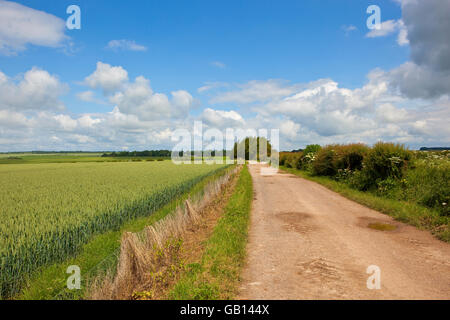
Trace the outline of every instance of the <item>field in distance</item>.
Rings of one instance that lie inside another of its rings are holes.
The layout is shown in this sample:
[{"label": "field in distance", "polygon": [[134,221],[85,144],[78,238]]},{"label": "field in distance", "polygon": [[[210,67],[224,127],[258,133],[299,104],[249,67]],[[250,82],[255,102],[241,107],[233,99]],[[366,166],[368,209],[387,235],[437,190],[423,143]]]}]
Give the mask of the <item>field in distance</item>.
[{"label": "field in distance", "polygon": [[7,297],[17,292],[24,277],[31,273],[41,266],[65,259],[75,252],[94,235],[118,228],[125,222],[138,217],[148,215],[187,191],[199,181],[226,166],[223,165],[176,165],[169,161],[138,162],[101,162],[20,164],[0,165],[0,174],[2,185],[0,192],[1,209],[0,234],[0,297]]},{"label": "field in distance", "polygon": [[118,162],[141,161],[155,161],[164,159],[165,160],[169,158],[165,157],[102,157],[103,153],[34,153],[28,152],[26,153],[0,153],[0,164],[27,164],[50,163],[66,163],[89,162]]}]

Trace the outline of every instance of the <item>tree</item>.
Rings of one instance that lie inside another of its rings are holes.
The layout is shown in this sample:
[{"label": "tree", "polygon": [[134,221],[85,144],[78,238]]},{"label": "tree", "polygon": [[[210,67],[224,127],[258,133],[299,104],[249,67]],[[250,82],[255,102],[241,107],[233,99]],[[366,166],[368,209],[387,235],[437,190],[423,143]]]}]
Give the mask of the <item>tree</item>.
[{"label": "tree", "polygon": [[316,154],[321,148],[321,146],[317,144],[312,144],[312,145],[305,146],[307,147],[303,150],[303,154],[306,155],[312,153],[312,154]]},{"label": "tree", "polygon": [[[260,159],[260,145],[263,146],[265,142],[267,149],[267,157],[271,157],[272,147],[269,141],[263,137],[247,137],[238,143],[236,142],[233,149],[234,159],[237,159],[238,155],[238,150],[243,147],[245,151],[245,160],[268,160],[266,159]],[[256,143],[256,148],[250,148],[250,146],[254,146]]]}]

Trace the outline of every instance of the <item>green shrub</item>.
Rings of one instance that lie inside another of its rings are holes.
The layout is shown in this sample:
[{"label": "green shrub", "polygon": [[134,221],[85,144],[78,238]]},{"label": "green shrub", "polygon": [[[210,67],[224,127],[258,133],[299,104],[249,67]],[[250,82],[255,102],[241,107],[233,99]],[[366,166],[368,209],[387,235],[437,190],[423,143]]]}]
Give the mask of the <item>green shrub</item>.
[{"label": "green shrub", "polygon": [[312,164],[312,170],[314,175],[327,176],[334,176],[337,174],[336,159],[336,149],[339,145],[328,145],[318,151]]},{"label": "green shrub", "polygon": [[289,154],[290,155],[286,155],[284,159],[284,164],[282,164],[288,168],[292,168],[291,165],[291,155]]},{"label": "green shrub", "polygon": [[309,172],[313,172],[312,165],[316,157],[316,155],[312,153],[310,153],[302,156],[301,159],[299,159],[298,169],[304,170]]},{"label": "green shrub", "polygon": [[351,177],[352,177],[354,173],[355,172],[348,169],[339,169],[338,168],[337,173],[334,177],[335,180],[344,182],[348,182]]},{"label": "green shrub", "polygon": [[375,186],[379,181],[384,180],[390,177],[392,178],[399,179],[403,177],[408,164],[412,157],[412,153],[401,144],[377,142],[369,151],[363,162],[363,170],[371,182],[371,186],[365,186],[368,187]]},{"label": "green shrub", "polygon": [[304,169],[303,163],[304,155],[301,151],[300,153],[296,153],[292,160],[293,161],[292,163],[295,167],[297,169]]},{"label": "green shrub", "polygon": [[288,154],[286,159],[285,160],[284,165],[289,168],[298,168],[299,162],[302,156],[302,155],[301,151],[300,153],[290,153]]},{"label": "green shrub", "polygon": [[329,145],[319,150],[314,157],[312,166],[314,174],[318,175],[333,176],[339,175],[335,178],[339,179],[350,176],[350,171],[361,170],[363,165],[363,160],[370,150],[365,144],[355,144],[341,145],[335,144],[333,145]]},{"label": "green shrub", "polygon": [[350,186],[351,187],[355,189],[363,191],[366,190],[371,185],[371,181],[369,176],[367,175],[365,171],[362,171],[359,170],[352,172],[347,181]]},{"label": "green shrub", "polygon": [[316,154],[321,148],[321,146],[317,144],[312,144],[314,145],[310,145],[306,146],[305,150],[303,150],[303,154],[305,155],[310,154]]},{"label": "green shrub", "polygon": [[369,151],[369,147],[363,144],[350,144],[346,145],[341,145],[335,146],[336,156],[336,169],[349,170],[353,171],[356,170],[361,170],[363,165],[363,161]]},{"label": "green shrub", "polygon": [[388,197],[389,198],[393,198],[393,196],[399,188],[400,184],[399,180],[391,177],[389,177],[384,180],[378,181],[377,186],[377,194],[380,196]]},{"label": "green shrub", "polygon": [[412,200],[422,205],[439,210],[440,214],[448,217],[450,213],[448,204],[450,200],[450,162],[447,160],[436,162],[425,161],[416,163],[416,165],[414,169],[408,171],[406,175],[407,187],[404,194],[405,200]]},{"label": "green shrub", "polygon": [[285,166],[289,168],[297,168],[297,163],[300,156],[300,153],[296,152],[283,152],[281,153],[280,154],[280,164],[281,166]]},{"label": "green shrub", "polygon": [[286,161],[289,157],[289,153],[286,153],[282,152],[281,154],[280,152],[279,165],[281,166],[285,166],[286,162]]},{"label": "green shrub", "polygon": [[297,169],[299,169],[312,172],[312,163],[315,159],[317,152],[321,149],[320,145],[315,144],[313,145],[308,145],[303,152],[303,153],[297,165]]}]

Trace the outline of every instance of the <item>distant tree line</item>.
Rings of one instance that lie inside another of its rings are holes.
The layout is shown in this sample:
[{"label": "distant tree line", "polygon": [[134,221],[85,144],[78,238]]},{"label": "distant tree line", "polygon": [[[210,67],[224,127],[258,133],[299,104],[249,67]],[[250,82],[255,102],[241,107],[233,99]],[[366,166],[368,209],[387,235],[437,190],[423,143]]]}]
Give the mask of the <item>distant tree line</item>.
[{"label": "distant tree line", "polygon": [[[171,157],[172,153],[172,151],[168,150],[146,150],[144,151],[126,151],[106,153],[103,154],[102,157],[165,157],[163,158]],[[201,152],[191,151],[179,151],[179,156],[183,156],[190,153],[192,157],[193,156],[200,153]],[[216,150],[212,150],[211,152],[210,150],[211,156],[215,156],[216,154]],[[223,155],[226,155],[226,150],[222,150]],[[204,151],[203,154],[205,153]]]},{"label": "distant tree line", "polygon": [[420,148],[420,151],[443,151],[450,150],[450,147],[424,147]]},{"label": "distant tree line", "polygon": [[171,151],[167,150],[146,150],[144,151],[125,151],[106,153],[103,154],[102,157],[170,157],[171,155]]}]

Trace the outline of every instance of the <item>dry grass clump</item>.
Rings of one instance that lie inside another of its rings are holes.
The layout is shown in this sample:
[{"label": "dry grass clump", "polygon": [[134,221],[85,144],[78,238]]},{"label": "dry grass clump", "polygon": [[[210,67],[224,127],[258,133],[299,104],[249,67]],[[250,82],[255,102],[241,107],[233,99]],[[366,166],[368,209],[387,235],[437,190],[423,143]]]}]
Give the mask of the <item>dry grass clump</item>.
[{"label": "dry grass clump", "polygon": [[184,263],[180,254],[183,243],[183,236],[188,230],[196,227],[202,221],[202,214],[205,209],[231,180],[241,167],[237,167],[215,181],[208,184],[202,193],[193,198],[186,201],[184,206],[180,206],[171,214],[151,226],[147,226],[142,232],[136,233],[125,232],[121,241],[120,254],[116,272],[111,271],[107,274],[94,280],[88,295],[90,299],[101,300],[146,299],[153,299],[161,296],[171,283],[175,281],[180,271],[184,269]]}]

